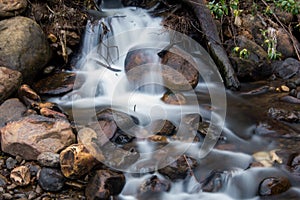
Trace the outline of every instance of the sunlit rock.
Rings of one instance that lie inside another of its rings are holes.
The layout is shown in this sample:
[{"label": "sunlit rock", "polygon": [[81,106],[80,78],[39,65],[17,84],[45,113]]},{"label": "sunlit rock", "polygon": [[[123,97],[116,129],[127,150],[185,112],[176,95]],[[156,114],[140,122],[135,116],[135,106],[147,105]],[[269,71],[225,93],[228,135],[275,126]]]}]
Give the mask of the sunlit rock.
[{"label": "sunlit rock", "polygon": [[99,161],[96,160],[94,156],[90,154],[83,144],[74,144],[64,149],[60,154],[60,162],[61,170],[64,176],[68,178],[78,178],[89,172]]},{"label": "sunlit rock", "polygon": [[31,179],[31,176],[29,168],[25,166],[20,166],[16,168],[15,168],[11,171],[10,178],[15,184],[21,186],[25,186],[29,184]]}]

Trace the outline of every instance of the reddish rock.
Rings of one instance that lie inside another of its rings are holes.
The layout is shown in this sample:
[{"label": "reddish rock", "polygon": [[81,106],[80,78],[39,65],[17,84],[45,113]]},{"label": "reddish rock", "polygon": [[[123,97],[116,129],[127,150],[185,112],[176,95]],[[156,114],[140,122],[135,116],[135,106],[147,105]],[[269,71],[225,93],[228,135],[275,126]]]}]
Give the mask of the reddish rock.
[{"label": "reddish rock", "polygon": [[41,116],[35,115],[31,115],[23,118],[18,121],[10,123],[1,129],[1,147],[3,151],[12,155],[18,155],[27,160],[35,160],[40,153],[45,152],[58,152],[71,144],[75,142],[75,136],[72,131],[70,123],[64,120],[52,119]]},{"label": "reddish rock", "polygon": [[158,120],[154,121],[146,128],[149,132],[149,134],[156,134],[164,136],[169,136],[173,135],[174,132],[176,128],[173,124],[173,123],[167,120]]},{"label": "reddish rock", "polygon": [[25,84],[23,84],[18,90],[18,94],[19,98],[25,105],[29,107],[33,106],[34,103],[38,103],[41,102],[41,99],[39,95],[27,85]]},{"label": "reddish rock", "polygon": [[161,179],[155,175],[153,176],[145,181],[145,183],[144,181],[140,187],[139,192],[139,193],[152,192],[150,193],[161,192],[168,192],[170,189],[171,185],[170,181]]},{"label": "reddish rock", "polygon": [[116,172],[109,170],[98,170],[92,178],[90,179],[85,191],[85,193],[87,200],[109,200],[110,196],[114,196],[120,194],[125,184],[125,176],[121,173]]},{"label": "reddish rock", "polygon": [[168,104],[177,105],[182,105],[186,104],[186,100],[184,96],[180,93],[166,92],[161,99],[163,101]]},{"label": "reddish rock", "polygon": [[276,195],[284,192],[288,190],[291,186],[291,185],[288,179],[284,177],[268,177],[270,178],[266,178],[260,183],[258,192],[260,196],[267,196]]}]

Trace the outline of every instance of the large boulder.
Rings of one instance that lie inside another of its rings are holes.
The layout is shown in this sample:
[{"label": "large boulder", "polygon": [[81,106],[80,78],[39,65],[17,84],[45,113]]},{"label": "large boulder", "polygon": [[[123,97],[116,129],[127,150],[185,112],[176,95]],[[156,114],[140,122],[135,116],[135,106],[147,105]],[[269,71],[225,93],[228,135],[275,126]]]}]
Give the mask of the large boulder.
[{"label": "large boulder", "polygon": [[18,155],[22,157],[27,160],[36,160],[39,154],[43,152],[52,152],[56,153],[70,145],[75,142],[75,136],[72,131],[70,123],[65,120],[59,120],[45,117],[37,115],[31,115],[21,119],[21,120],[10,123],[1,129],[1,150],[14,156]]},{"label": "large boulder", "polygon": [[[14,92],[15,92],[20,85],[22,81],[22,76],[20,72],[3,67],[0,67],[0,103],[1,103],[5,100]],[[1,48],[0,50],[1,52]],[[1,54],[0,56],[1,58]]]},{"label": "large boulder", "polygon": [[51,57],[51,51],[45,35],[40,27],[37,23],[30,19],[25,17],[18,16],[16,17],[0,21],[0,60],[0,64],[14,70],[20,71],[22,73],[24,80],[29,81],[36,75],[39,70],[41,70],[50,59]]},{"label": "large boulder", "polygon": [[1,0],[0,3],[0,18],[5,17],[13,17],[18,15],[22,13],[26,10],[27,6],[28,5],[27,0]]}]

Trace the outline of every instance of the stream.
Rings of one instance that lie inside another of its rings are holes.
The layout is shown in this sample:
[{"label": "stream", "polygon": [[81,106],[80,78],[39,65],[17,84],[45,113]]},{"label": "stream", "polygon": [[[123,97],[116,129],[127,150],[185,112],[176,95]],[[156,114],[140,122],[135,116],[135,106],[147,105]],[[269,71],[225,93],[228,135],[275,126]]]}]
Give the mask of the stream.
[{"label": "stream", "polygon": [[[118,116],[115,112],[116,122],[119,129],[133,137],[139,138],[132,145],[139,154],[138,158],[124,165],[114,163],[109,160],[103,161],[106,166],[124,172],[126,177],[126,184],[121,193],[117,198],[126,200],[137,199],[248,199],[262,199],[258,194],[258,187],[263,179],[270,177],[287,177],[290,181],[292,186],[288,191],[280,195],[275,199],[300,199],[300,182],[286,170],[276,166],[276,162],[267,156],[263,159],[270,163],[270,167],[250,167],[255,160],[254,154],[258,152],[271,152],[278,149],[278,140],[255,133],[259,127],[259,122],[264,122],[262,110],[255,105],[255,99],[228,91],[224,88],[222,79],[214,63],[207,52],[196,42],[185,35],[169,30],[164,29],[161,25],[161,18],[152,16],[144,9],[132,7],[120,8],[118,4],[110,4],[108,0],[103,2],[101,14],[105,17],[99,20],[88,21],[82,46],[81,52],[77,59],[75,72],[77,76],[76,82],[81,86],[60,98],[51,99],[72,113],[73,119],[77,126],[79,140],[83,137],[86,124],[97,122],[97,111],[107,108],[126,113],[132,116],[132,126],[126,127],[122,122],[118,122]],[[162,65],[159,56],[151,57],[151,52],[161,53],[165,51],[171,51],[189,60],[199,73],[199,79],[197,87],[179,91],[184,98],[184,103],[170,104],[163,101],[162,97],[167,92],[177,93],[178,91],[165,83],[165,79],[162,75],[162,71],[172,71],[174,77],[183,76]],[[154,176],[163,181],[169,179],[159,171],[183,155],[186,160],[193,159],[198,163],[185,178],[172,180],[169,191],[157,193],[153,192],[141,194],[140,187],[145,181]],[[144,132],[154,121],[163,119],[172,122],[176,127],[176,137],[167,137],[167,141],[155,143],[146,139],[154,134]],[[150,54],[151,62],[126,71],[124,65],[127,61],[129,52],[135,52],[140,50]],[[111,151],[93,142],[91,137],[90,144],[86,144],[86,148],[98,158],[97,153]],[[199,136],[194,126],[199,127],[204,122],[209,124],[206,135]],[[194,116],[198,114],[202,117],[202,123],[199,119],[194,125],[184,123],[188,116]],[[124,155],[130,153],[127,149],[117,145],[118,150]],[[133,82],[128,79],[131,74],[140,76],[138,80]],[[146,66],[149,70],[144,72]],[[267,129],[264,131],[276,131]],[[116,152],[107,152],[113,154]]]}]

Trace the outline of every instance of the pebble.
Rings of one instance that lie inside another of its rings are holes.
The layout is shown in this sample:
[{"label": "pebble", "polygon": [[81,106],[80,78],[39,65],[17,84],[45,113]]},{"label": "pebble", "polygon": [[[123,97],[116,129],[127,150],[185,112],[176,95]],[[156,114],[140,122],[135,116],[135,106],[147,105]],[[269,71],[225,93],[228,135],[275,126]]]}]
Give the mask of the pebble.
[{"label": "pebble", "polygon": [[284,85],[283,84],[280,88],[281,91],[284,92],[289,92],[290,91],[289,87],[288,87]]},{"label": "pebble", "polygon": [[291,89],[296,89],[297,87],[295,83],[293,82],[287,82],[286,85],[288,87]]},{"label": "pebble", "polygon": [[297,92],[296,98],[300,99],[300,92]]},{"label": "pebble", "polygon": [[295,89],[291,89],[289,93],[290,96],[296,97],[297,95],[297,90]]},{"label": "pebble", "polygon": [[297,98],[292,96],[285,96],[283,97],[279,100],[286,102],[296,104],[300,104],[300,99]]},{"label": "pebble", "polygon": [[13,199],[13,196],[12,195],[8,193],[5,193],[2,195],[3,199],[8,200]]},{"label": "pebble", "polygon": [[10,170],[14,168],[16,166],[17,162],[17,160],[16,160],[11,157],[9,157],[8,159],[7,157],[6,164],[6,168]]},{"label": "pebble", "polygon": [[7,181],[6,177],[1,174],[0,175],[0,185],[1,187],[7,185],[8,179]]},{"label": "pebble", "polygon": [[296,86],[300,86],[300,78],[299,78],[294,81],[294,82]]},{"label": "pebble", "polygon": [[30,171],[28,167],[26,166],[19,166],[11,171],[10,177],[13,182],[17,185],[21,186],[25,186],[29,184],[31,179]]}]

